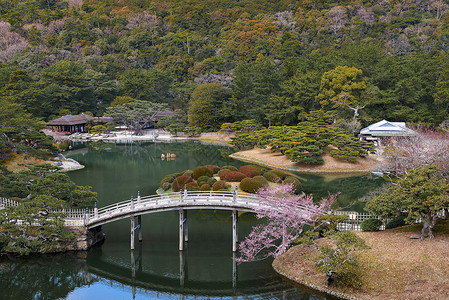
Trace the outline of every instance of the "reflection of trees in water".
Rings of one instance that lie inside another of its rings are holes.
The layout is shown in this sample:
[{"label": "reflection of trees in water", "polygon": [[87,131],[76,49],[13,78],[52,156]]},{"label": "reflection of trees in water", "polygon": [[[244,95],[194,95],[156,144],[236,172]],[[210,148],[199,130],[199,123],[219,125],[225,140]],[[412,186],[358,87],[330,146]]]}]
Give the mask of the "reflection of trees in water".
[{"label": "reflection of trees in water", "polygon": [[92,278],[87,271],[86,260],[79,255],[86,255],[86,253],[66,253],[55,255],[41,255],[33,257],[21,258],[5,258],[0,259],[0,290],[2,299],[60,299],[65,297],[76,288],[98,281],[98,279]]},{"label": "reflection of trees in water", "polygon": [[[188,156],[190,160],[191,160],[199,166],[209,161],[222,161],[227,160],[232,161],[227,156],[232,152],[229,147],[225,146],[210,144],[205,144],[198,141],[185,141],[175,140],[177,141],[153,142],[137,141],[126,143],[117,144],[103,141],[95,142],[90,142],[83,144],[90,150],[97,152],[102,152],[119,153],[123,157],[129,157],[133,160],[144,160],[150,162],[154,165],[161,165],[167,161],[161,161],[161,154],[167,154],[168,152],[176,154],[176,159],[180,159],[184,156]],[[118,159],[115,155],[104,155],[99,159],[106,161]],[[77,145],[77,150],[83,145]]]},{"label": "reflection of trees in water", "polygon": [[317,200],[328,196],[328,191],[332,194],[340,192],[340,194],[337,198],[337,202],[336,207],[340,207],[345,210],[363,211],[364,203],[358,200],[362,197],[381,186],[385,182],[382,178],[372,175],[336,178],[332,180],[329,180],[330,176],[300,175],[302,184],[304,191],[308,194],[312,193]]}]

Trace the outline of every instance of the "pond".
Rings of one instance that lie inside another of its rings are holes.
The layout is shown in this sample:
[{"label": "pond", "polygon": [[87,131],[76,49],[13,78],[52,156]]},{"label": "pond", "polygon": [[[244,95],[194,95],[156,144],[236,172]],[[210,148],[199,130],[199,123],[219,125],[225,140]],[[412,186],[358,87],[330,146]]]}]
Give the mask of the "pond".
[{"label": "pond", "polygon": [[[173,211],[142,216],[143,243],[137,243],[134,251],[130,251],[130,220],[119,221],[102,226],[107,239],[103,244],[85,252],[26,258],[1,258],[0,263],[2,299],[5,291],[9,291],[7,299],[90,299],[94,298],[129,299],[333,299],[285,281],[275,274],[271,267],[271,260],[240,264],[234,264],[232,248],[232,217],[229,211],[195,210],[189,212],[189,241],[185,251],[178,252],[178,213]],[[98,194],[98,207],[128,199],[139,191],[144,195],[154,194],[162,178],[168,174],[207,164],[242,166],[246,163],[223,157],[229,151],[228,147],[201,143],[197,141],[175,141],[171,142],[139,142],[123,144],[108,143],[74,144],[68,155],[87,167],[67,174],[79,185],[90,185]],[[370,176],[344,177],[325,177],[300,174],[305,192],[321,197],[340,191],[338,206],[353,210],[361,210],[364,205],[356,200],[381,184],[381,179]],[[257,222],[252,214],[242,214],[239,218],[239,240],[243,238]],[[176,160],[161,160],[162,153],[176,153]]]}]

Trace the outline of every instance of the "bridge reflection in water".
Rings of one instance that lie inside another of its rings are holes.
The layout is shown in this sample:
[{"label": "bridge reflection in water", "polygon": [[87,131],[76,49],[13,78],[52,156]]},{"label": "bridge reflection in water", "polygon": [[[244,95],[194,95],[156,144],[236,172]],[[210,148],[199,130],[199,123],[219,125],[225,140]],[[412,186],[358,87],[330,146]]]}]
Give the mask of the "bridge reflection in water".
[{"label": "bridge reflection in water", "polygon": [[[89,273],[97,279],[108,285],[130,290],[134,298],[137,294],[146,295],[152,298],[159,298],[166,299],[168,295],[170,299],[178,298],[181,299],[204,299],[206,295],[211,298],[226,299],[298,299],[298,294],[303,295],[301,291],[283,281],[276,278],[261,286],[259,280],[255,278],[246,280],[238,280],[238,267],[235,261],[235,253],[228,263],[232,263],[232,284],[228,285],[220,281],[216,282],[212,281],[207,282],[191,280],[188,277],[188,262],[186,258],[186,251],[179,251],[179,278],[175,278],[156,274],[152,274],[150,270],[144,270],[142,259],[142,244],[138,242],[138,246],[135,251],[131,251],[131,266],[126,266],[96,258],[89,259],[88,268]],[[255,292],[255,286],[257,286],[257,292]]]}]

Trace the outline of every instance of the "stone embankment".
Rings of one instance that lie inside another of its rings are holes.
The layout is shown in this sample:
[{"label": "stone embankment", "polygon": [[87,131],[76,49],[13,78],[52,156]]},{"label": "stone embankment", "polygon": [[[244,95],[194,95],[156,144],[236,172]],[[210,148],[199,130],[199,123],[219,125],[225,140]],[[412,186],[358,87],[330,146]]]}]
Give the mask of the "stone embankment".
[{"label": "stone embankment", "polygon": [[105,238],[105,234],[101,230],[101,226],[92,229],[88,229],[84,227],[77,227],[72,229],[75,233],[77,237],[67,246],[67,251],[85,251],[89,249],[95,245],[101,243]]}]

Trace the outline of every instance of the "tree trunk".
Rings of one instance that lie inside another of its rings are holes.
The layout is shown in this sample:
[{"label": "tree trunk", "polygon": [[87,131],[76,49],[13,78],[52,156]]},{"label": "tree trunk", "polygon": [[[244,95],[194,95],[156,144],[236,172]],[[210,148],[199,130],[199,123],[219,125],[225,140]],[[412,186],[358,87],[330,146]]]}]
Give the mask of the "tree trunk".
[{"label": "tree trunk", "polygon": [[437,215],[433,215],[430,213],[429,213],[426,220],[423,225],[423,230],[422,228],[420,239],[423,240],[425,239],[426,233],[431,240],[432,238],[433,240],[434,236],[432,231],[439,217]]}]

